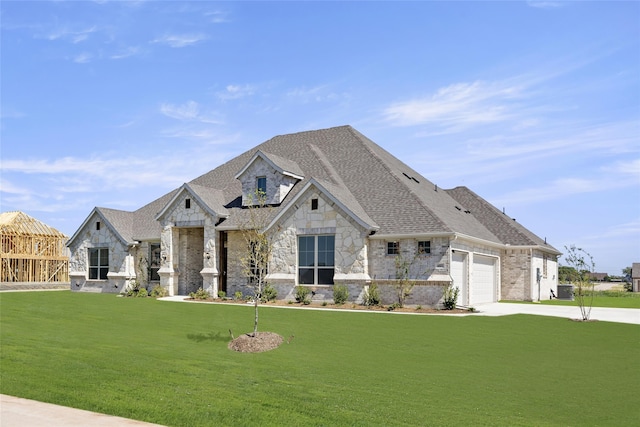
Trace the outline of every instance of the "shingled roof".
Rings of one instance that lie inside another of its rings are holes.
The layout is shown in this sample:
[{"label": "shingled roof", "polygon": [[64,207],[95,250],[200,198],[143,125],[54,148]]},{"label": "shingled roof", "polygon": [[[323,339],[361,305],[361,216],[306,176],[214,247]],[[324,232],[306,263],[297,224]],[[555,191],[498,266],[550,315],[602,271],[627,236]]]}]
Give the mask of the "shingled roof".
[{"label": "shingled roof", "polygon": [[[190,181],[189,186],[200,194],[207,194],[207,189],[218,208],[223,205],[229,215],[220,225],[227,229],[235,227],[246,213],[241,205],[242,185],[236,177],[256,155],[263,155],[279,168],[302,178],[292,189],[281,204],[274,207],[274,217],[279,215],[305,186],[312,180],[333,191],[340,189],[338,197],[352,198],[351,208],[375,228],[378,236],[428,235],[457,233],[497,244],[545,246],[553,251],[553,247],[513,220],[504,217],[501,212],[464,186],[449,190],[441,189],[349,125],[326,129],[279,135],[245,152],[205,174]],[[155,217],[177,193],[177,189],[128,215],[121,215],[112,210],[108,214],[112,223],[124,238],[145,240],[159,237],[161,229]]]}]

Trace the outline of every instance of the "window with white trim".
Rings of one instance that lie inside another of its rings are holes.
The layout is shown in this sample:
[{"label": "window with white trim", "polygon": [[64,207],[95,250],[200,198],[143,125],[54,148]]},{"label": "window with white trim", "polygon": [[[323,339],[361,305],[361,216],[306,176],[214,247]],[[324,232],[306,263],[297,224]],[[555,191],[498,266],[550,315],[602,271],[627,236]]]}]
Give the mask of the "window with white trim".
[{"label": "window with white trim", "polygon": [[306,235],[298,237],[298,285],[332,285],[335,267],[335,235]]},{"label": "window with white trim", "polygon": [[109,269],[109,255],[108,248],[89,248],[89,280],[107,280],[107,276]]},{"label": "window with white trim", "polygon": [[425,254],[430,254],[431,244],[430,246],[430,241],[418,241],[418,254],[424,255]]},{"label": "window with white trim", "polygon": [[391,241],[393,242],[387,242],[387,255],[398,255],[399,253],[399,242],[395,241]]},{"label": "window with white trim", "polygon": [[267,191],[267,180],[265,176],[261,176],[256,178],[256,191],[260,194],[266,195]]},{"label": "window with white trim", "polygon": [[149,247],[149,281],[160,281],[160,277],[158,272],[160,268],[161,260],[161,248],[160,243],[151,243]]}]

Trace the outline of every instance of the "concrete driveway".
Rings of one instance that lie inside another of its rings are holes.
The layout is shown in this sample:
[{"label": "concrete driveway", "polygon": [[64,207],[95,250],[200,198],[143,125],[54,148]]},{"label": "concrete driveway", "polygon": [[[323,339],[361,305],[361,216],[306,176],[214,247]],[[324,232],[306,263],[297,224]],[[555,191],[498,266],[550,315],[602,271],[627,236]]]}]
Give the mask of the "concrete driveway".
[{"label": "concrete driveway", "polygon": [[[581,315],[579,307],[575,306],[555,306],[539,304],[526,304],[506,303],[495,303],[479,304],[473,307],[479,310],[477,314],[489,316],[498,316],[518,314],[526,314],[557,317],[561,317],[569,319],[580,319]],[[608,308],[592,307],[590,319],[595,320],[621,323],[636,324],[640,324],[640,309]]]},{"label": "concrete driveway", "polygon": [[128,427],[161,426],[134,420],[106,415],[83,410],[60,406],[1,394],[0,399],[0,426],[5,427],[118,427]]}]

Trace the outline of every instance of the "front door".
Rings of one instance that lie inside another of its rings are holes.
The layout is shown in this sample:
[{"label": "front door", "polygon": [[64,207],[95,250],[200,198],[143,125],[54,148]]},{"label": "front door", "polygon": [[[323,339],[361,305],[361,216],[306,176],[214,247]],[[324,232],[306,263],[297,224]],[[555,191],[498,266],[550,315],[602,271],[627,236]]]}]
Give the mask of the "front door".
[{"label": "front door", "polygon": [[219,241],[219,252],[220,256],[219,263],[219,282],[218,287],[219,291],[227,292],[227,233],[221,230]]}]

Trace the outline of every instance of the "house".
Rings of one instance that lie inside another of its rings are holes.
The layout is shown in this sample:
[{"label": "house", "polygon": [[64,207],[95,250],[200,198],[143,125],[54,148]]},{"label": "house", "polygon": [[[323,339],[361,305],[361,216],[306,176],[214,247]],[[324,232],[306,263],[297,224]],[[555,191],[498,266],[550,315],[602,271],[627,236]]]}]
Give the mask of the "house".
[{"label": "house", "polygon": [[68,274],[69,258],[66,246],[67,236],[59,231],[20,211],[0,213],[0,239],[1,243],[0,262],[0,282],[41,283],[67,283],[69,279]]},{"label": "house", "polygon": [[384,304],[396,301],[394,284],[398,283],[395,259],[400,256],[409,263],[413,290],[406,303],[434,307],[440,302],[444,288],[450,284],[460,289],[458,304],[464,306],[500,300],[541,300],[557,291],[559,251],[466,187],[443,190],[350,126],[340,127],[276,136],[133,212],[95,207],[68,242],[71,253],[71,290],[119,292],[133,279],[150,288],[159,284],[172,295],[187,295],[201,287],[216,296],[218,292],[251,294],[251,287],[239,261],[248,250],[241,234],[257,189],[264,192],[270,211],[268,230],[275,236],[267,279],[277,290],[279,299],[292,299],[296,285],[311,286],[315,300],[332,299],[333,284],[344,284],[349,288],[350,301],[359,302],[372,282],[378,285]]},{"label": "house", "polygon": [[635,292],[640,292],[640,263],[632,263],[631,282],[632,280],[632,291]]}]

